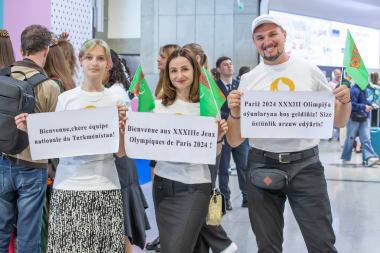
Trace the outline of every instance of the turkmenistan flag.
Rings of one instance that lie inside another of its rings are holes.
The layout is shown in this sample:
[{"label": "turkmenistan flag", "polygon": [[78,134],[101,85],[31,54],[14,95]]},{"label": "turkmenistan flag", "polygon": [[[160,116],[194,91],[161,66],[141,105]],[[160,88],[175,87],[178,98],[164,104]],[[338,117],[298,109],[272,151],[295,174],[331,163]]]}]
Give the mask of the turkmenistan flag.
[{"label": "turkmenistan flag", "polygon": [[346,42],[344,58],[343,62],[343,66],[346,67],[346,71],[349,75],[362,90],[364,90],[367,86],[369,82],[368,79],[369,75],[366,68],[353,39],[349,31],[347,31],[347,35]]},{"label": "turkmenistan flag", "polygon": [[199,80],[200,98],[200,116],[205,116],[216,117],[220,109],[225,102],[226,98],[221,91],[208,72],[204,67],[202,73]]},{"label": "turkmenistan flag", "polygon": [[144,75],[141,69],[141,64],[140,64],[137,69],[130,87],[128,92],[133,92],[138,98],[138,112],[147,112],[152,110],[155,108],[155,104],[153,96],[149,87],[147,83]]}]

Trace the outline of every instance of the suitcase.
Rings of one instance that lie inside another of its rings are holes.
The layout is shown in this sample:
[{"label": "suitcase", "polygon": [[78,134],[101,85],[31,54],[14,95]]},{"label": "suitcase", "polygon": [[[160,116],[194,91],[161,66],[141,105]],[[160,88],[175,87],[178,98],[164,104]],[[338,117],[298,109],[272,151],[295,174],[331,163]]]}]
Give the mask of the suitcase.
[{"label": "suitcase", "polygon": [[[374,150],[378,157],[380,157],[380,136],[379,119],[380,109],[377,109],[377,115],[378,113],[377,122],[377,127],[371,127],[370,131],[371,143],[372,146]],[[362,151],[363,164],[367,164],[367,162],[364,158],[364,154]]]}]

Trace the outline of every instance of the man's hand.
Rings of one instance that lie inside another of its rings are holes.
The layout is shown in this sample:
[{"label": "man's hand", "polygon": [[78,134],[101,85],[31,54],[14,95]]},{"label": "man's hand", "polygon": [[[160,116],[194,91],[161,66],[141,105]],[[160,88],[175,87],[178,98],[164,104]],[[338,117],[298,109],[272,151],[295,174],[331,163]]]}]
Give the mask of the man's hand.
[{"label": "man's hand", "polygon": [[373,103],[372,105],[373,109],[377,110],[379,107],[377,104]]},{"label": "man's hand", "polygon": [[367,112],[369,112],[373,110],[374,108],[371,106],[366,105],[365,110]]},{"label": "man's hand", "polygon": [[229,107],[231,111],[231,115],[232,115],[235,117],[240,117],[241,99],[242,94],[243,96],[243,92],[241,91],[236,90],[232,90],[228,96],[227,99],[228,107]]},{"label": "man's hand", "polygon": [[23,113],[18,115],[15,118],[15,123],[18,129],[24,131],[24,132],[28,132],[27,123],[26,117],[29,115],[27,113]]},{"label": "man's hand", "polygon": [[351,98],[350,97],[350,90],[346,85],[342,85],[334,90],[333,89],[333,93],[335,97],[339,102],[343,103],[347,103],[349,102]]}]

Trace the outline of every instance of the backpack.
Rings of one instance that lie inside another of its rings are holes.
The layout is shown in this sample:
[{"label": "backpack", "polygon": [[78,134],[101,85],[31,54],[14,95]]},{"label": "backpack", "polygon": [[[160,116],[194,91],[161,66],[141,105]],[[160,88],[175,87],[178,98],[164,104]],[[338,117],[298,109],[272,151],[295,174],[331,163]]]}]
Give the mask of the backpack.
[{"label": "backpack", "polygon": [[[26,132],[17,129],[14,118],[21,113],[33,113],[35,106],[34,88],[39,84],[49,79],[48,77],[40,73],[38,73],[29,78],[26,77],[25,73],[18,71],[11,71],[11,69],[14,65],[9,66],[0,70],[0,153],[13,154],[19,154],[26,148],[29,146],[28,135]],[[18,73],[25,76],[25,80],[17,80],[10,75],[13,73]],[[17,64],[17,66],[21,66],[21,64]]]}]

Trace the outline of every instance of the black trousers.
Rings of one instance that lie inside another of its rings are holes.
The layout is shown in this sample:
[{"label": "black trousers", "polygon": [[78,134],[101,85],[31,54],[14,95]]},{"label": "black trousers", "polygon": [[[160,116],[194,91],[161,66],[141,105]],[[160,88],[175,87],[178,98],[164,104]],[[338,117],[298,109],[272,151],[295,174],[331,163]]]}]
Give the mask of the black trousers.
[{"label": "black trousers", "polygon": [[153,196],[155,208],[156,218],[159,233],[161,248],[161,252],[166,253],[192,253],[195,247],[199,233],[204,223],[208,210],[209,203],[211,196],[211,183],[199,184],[186,184],[160,177],[156,175],[154,180],[153,191]]},{"label": "black trousers", "polygon": [[204,222],[199,234],[198,237],[193,253],[209,253],[211,248],[213,253],[219,253],[221,252],[231,245],[232,241],[231,240],[227,235],[225,231],[222,226],[223,225],[218,226],[214,226],[208,225]]},{"label": "black trousers", "polygon": [[[247,171],[247,182],[249,213],[252,229],[255,234],[258,247],[258,253],[278,253],[282,252],[284,220],[283,214],[285,203],[288,197],[291,208],[300,228],[306,244],[309,253],[336,253],[337,251],[334,246],[335,242],[335,235],[332,226],[332,218],[330,202],[327,191],[327,187],[322,164],[318,162],[305,167],[292,179],[288,185],[280,190],[265,190],[254,185],[249,178],[249,168]],[[253,152],[251,148],[248,157],[248,169],[250,163],[255,163],[281,165],[278,160],[265,157]]]},{"label": "black trousers", "polygon": [[230,163],[231,153],[236,164],[236,167],[239,185],[241,192],[244,197],[247,195],[246,180],[247,155],[247,142],[245,141],[236,148],[232,148],[226,141],[222,148],[221,155],[221,159],[219,169],[219,187],[222,194],[229,200],[230,198],[231,192],[228,186],[229,180],[228,168]]}]

